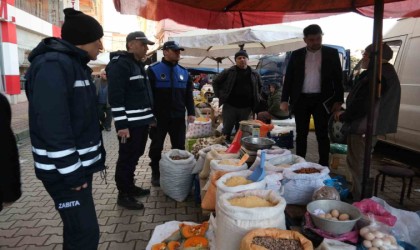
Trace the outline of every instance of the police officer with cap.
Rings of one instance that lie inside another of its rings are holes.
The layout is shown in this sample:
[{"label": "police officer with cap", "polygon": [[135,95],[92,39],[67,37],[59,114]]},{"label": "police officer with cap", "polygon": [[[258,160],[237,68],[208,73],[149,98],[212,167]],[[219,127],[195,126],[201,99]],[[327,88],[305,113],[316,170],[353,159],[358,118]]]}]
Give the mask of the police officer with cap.
[{"label": "police officer with cap", "polygon": [[187,70],[178,64],[180,57],[180,51],[185,49],[173,41],[166,41],[162,48],[164,57],[161,62],[154,63],[148,69],[148,73],[153,93],[154,101],[153,112],[156,118],[157,123],[151,127],[150,132],[151,144],[149,154],[151,161],[150,165],[152,169],[152,180],[151,182],[153,186],[160,186],[160,181],[159,162],[165,139],[167,134],[169,133],[172,149],[185,149],[185,136],[186,132],[185,113],[187,112],[187,119],[189,123],[194,122],[195,118],[195,112],[192,92],[193,88],[192,80]]},{"label": "police officer with cap", "polygon": [[110,54],[111,60],[106,69],[109,87],[109,101],[114,119],[119,143],[119,155],[116,165],[115,180],[119,192],[118,197],[117,204],[128,209],[137,210],[143,209],[144,205],[139,201],[134,198],[151,194],[150,190],[141,188],[135,185],[134,178],[134,174],[139,158],[143,155],[148,137],[149,124],[156,123],[152,111],[153,97],[143,62],[149,45],[155,44],[147,38],[143,32],[137,31],[129,34],[126,38],[126,45],[127,51],[118,51]]}]

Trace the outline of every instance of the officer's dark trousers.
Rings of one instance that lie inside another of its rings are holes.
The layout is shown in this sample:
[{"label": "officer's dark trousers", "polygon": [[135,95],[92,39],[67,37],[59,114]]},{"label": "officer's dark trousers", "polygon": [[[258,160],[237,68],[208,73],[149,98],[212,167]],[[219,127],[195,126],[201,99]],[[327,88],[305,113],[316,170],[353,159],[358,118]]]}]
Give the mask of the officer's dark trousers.
[{"label": "officer's dark trousers", "polygon": [[163,149],[165,139],[167,134],[169,133],[172,149],[176,149],[185,150],[186,122],[184,117],[179,118],[163,119],[157,119],[157,126],[150,129],[150,133],[151,143],[149,152],[149,156],[151,160],[150,165],[152,169],[152,175],[157,178],[160,176],[159,167],[159,162],[161,158],[161,153]]},{"label": "officer's dark trousers", "polygon": [[296,154],[305,158],[307,150],[307,138],[309,130],[310,118],[313,114],[315,128],[315,132],[318,144],[319,162],[322,166],[328,166],[330,146],[330,143],[328,135],[328,125],[329,115],[325,109],[320,94],[301,94],[293,109],[295,115],[296,129]]},{"label": "officer's dark trousers", "polygon": [[126,193],[130,191],[134,188],[134,174],[139,158],[143,155],[148,136],[149,125],[139,127],[129,128],[130,138],[127,138],[126,143],[121,143],[121,138],[118,138],[119,144],[119,154],[117,162],[116,167],[115,177],[116,185],[120,193]]},{"label": "officer's dark trousers", "polygon": [[54,201],[55,206],[59,213],[63,222],[63,249],[67,250],[70,249],[83,249],[90,250],[97,249],[99,241],[99,227],[92,195],[92,173],[88,176],[86,176],[88,187],[79,191],[72,190],[61,182],[50,183],[48,182],[43,182],[46,189]]}]

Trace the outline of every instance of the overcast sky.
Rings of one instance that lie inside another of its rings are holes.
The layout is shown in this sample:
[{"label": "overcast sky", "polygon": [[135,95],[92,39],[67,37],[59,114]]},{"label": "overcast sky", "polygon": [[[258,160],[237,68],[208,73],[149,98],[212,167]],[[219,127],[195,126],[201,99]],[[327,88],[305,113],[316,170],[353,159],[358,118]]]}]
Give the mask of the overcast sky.
[{"label": "overcast sky", "polygon": [[[373,18],[365,17],[355,13],[347,13],[313,20],[301,21],[289,23],[291,25],[303,28],[313,23],[320,25],[324,34],[323,43],[328,44],[341,45],[347,49],[356,50],[362,50],[368,45],[372,43],[373,35]],[[383,30],[384,34],[396,23],[396,19],[385,19],[383,23]]]}]

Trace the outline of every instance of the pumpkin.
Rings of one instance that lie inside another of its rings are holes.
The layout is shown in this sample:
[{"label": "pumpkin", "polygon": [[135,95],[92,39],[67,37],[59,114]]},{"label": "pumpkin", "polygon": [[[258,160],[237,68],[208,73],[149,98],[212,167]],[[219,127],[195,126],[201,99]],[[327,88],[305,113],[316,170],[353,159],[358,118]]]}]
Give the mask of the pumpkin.
[{"label": "pumpkin", "polygon": [[166,248],[166,243],[156,243],[158,244],[154,244],[151,249],[152,250],[165,250]]},{"label": "pumpkin", "polygon": [[180,249],[181,243],[177,241],[170,241],[168,244],[166,249],[169,250],[176,250]]},{"label": "pumpkin", "polygon": [[208,248],[209,243],[207,238],[200,236],[194,236],[185,240],[184,244],[183,245],[183,249],[204,249]]},{"label": "pumpkin", "polygon": [[181,224],[180,227],[182,237],[187,238],[189,238],[195,236],[205,236],[205,234],[209,226],[208,222],[206,221],[199,225],[191,225]]},{"label": "pumpkin", "polygon": [[180,241],[182,238],[180,229],[179,229],[175,231],[170,235],[170,236],[166,238],[163,242],[168,243],[172,241]]}]

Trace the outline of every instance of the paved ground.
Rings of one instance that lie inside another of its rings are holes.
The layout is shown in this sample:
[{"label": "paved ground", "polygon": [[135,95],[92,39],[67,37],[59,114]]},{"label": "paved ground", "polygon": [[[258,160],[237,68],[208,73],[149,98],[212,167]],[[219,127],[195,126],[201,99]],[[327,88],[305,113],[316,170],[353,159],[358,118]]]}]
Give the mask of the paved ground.
[{"label": "paved ground", "polygon": [[[201,222],[207,218],[201,214],[200,206],[196,204],[191,196],[184,202],[177,202],[165,196],[161,190],[150,186],[151,175],[147,157],[141,157],[136,171],[137,179],[137,184],[145,188],[151,188],[151,195],[142,199],[146,209],[139,211],[132,211],[123,209],[116,204],[117,189],[113,180],[118,145],[114,130],[110,132],[104,132],[104,141],[107,153],[108,176],[106,182],[97,174],[94,178],[93,190],[97,214],[99,219],[101,235],[99,249],[144,249],[153,232],[155,226],[172,220]],[[0,249],[62,249],[62,223],[58,214],[55,210],[51,199],[38,179],[34,175],[31,147],[29,139],[19,140],[22,171],[23,195],[17,202],[0,212]],[[397,208],[401,187],[401,181],[396,179],[388,178],[385,188],[385,192],[380,192],[378,196],[384,199]],[[12,105],[13,113],[13,127],[16,132],[23,133],[27,127],[27,109],[25,104]],[[414,191],[410,200],[406,199],[403,209],[414,211],[420,210],[420,192]],[[316,140],[311,132],[308,144],[309,153],[307,157],[308,162],[317,160]],[[413,190],[420,190],[419,178],[417,176],[414,182]],[[169,143],[166,143],[166,148],[169,149]],[[374,158],[379,159],[381,155]]]}]

